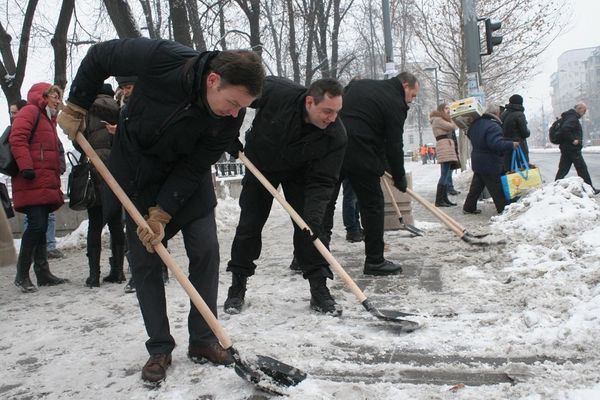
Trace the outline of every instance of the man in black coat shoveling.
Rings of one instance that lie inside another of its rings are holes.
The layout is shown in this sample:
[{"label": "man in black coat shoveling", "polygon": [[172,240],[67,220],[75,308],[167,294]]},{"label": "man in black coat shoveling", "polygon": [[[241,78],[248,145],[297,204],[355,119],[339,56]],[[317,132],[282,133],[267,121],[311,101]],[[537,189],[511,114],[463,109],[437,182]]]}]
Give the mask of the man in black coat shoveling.
[{"label": "man in black coat shoveling", "polygon": [[[407,188],[404,166],[403,130],[409,106],[419,91],[419,84],[415,76],[404,71],[395,77],[385,80],[372,80],[366,79],[352,81],[344,90],[344,107],[340,115],[348,134],[348,145],[342,169],[341,175],[349,180],[357,196],[364,232],[365,250],[364,275],[387,275],[398,274],[402,272],[401,266],[384,258],[384,243],[383,239],[384,225],[384,199],[380,179],[387,168],[391,172],[395,187],[404,193]],[[333,215],[339,187],[339,182],[327,212],[324,224],[326,231],[330,234],[333,223]]]},{"label": "man in black coat shoveling", "polygon": [[[323,79],[316,81],[307,89],[286,79],[275,77],[267,77],[263,94],[251,107],[258,109],[251,129],[246,135],[245,154],[276,188],[281,183],[287,201],[302,217],[315,235],[321,239],[323,217],[339,175],[347,140],[344,127],[337,116],[342,107],[342,87],[335,79]],[[224,307],[225,311],[232,314],[240,313],[244,303],[248,277],[252,276],[256,268],[255,260],[259,258],[261,250],[261,233],[270,213],[273,197],[251,173],[245,173],[239,202],[241,209],[240,219],[232,246],[231,255],[227,270],[232,272],[232,282]],[[302,269],[304,278],[309,280],[311,296],[310,305],[313,310],[332,315],[340,315],[341,311],[326,286],[326,279],[334,278],[327,263],[313,245],[313,237],[294,223],[294,254]],[[238,150],[243,146],[239,142]]]},{"label": "man in black coat shoveling", "polygon": [[[151,231],[137,227],[131,217],[127,216],[127,234],[130,261],[140,307],[149,338],[146,344],[150,357],[142,370],[142,378],[150,383],[161,382],[165,377],[176,342],[170,333],[160,258],[154,251],[154,246],[169,239],[181,230],[189,263],[189,279],[215,315],[218,284],[219,253],[214,212],[216,201],[209,168],[238,136],[246,108],[261,92],[264,76],[261,59],[251,51],[198,52],[173,41],[142,39],[113,40],[92,46],[83,61],[72,84],[67,106],[59,116],[59,124],[72,141],[84,127],[85,116],[104,80],[109,76],[138,76],[135,89],[128,102],[127,108],[119,123],[109,161],[111,172],[141,213],[145,215]],[[188,355],[193,361],[202,362],[206,359],[217,364],[230,364],[234,360],[222,347],[196,308],[192,306],[188,318],[189,342]]]}]

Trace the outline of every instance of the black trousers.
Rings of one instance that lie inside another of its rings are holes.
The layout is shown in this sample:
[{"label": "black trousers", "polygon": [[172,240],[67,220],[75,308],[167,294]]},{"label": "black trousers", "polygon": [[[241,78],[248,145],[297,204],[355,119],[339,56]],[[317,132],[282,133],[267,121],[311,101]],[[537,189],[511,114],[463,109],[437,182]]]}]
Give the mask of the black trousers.
[{"label": "black trousers", "polygon": [[[104,226],[102,206],[99,205],[88,209],[88,221],[87,244],[87,249],[89,253],[92,248],[101,248],[101,238],[102,230]],[[125,247],[125,238],[123,222],[122,221],[121,214],[114,213],[107,222],[111,237],[111,246]]]},{"label": "black trousers", "polygon": [[48,218],[50,211],[50,207],[47,205],[41,205],[37,206],[29,206],[24,211],[27,217],[27,227],[23,233],[18,258],[17,265],[26,265],[28,269],[33,261],[35,248],[38,246],[46,247],[46,233],[48,225]]},{"label": "black trousers", "polygon": [[462,208],[467,211],[475,211],[477,208],[477,201],[484,189],[486,187],[494,202],[498,213],[502,213],[508,203],[505,197],[502,186],[500,174],[486,174],[474,173],[471,183],[470,188]]},{"label": "black trousers", "polygon": [[[128,256],[136,288],[136,292],[149,339],[145,342],[149,354],[171,353],[175,346],[175,341],[170,332],[160,257],[155,253],[148,253],[136,234],[136,226],[131,217],[127,216],[127,236],[129,248]],[[202,297],[212,312],[217,316],[217,303],[219,263],[220,262],[214,210],[205,217],[191,221],[181,230],[187,255],[189,260],[189,280]],[[188,317],[189,343],[195,345],[204,346],[218,341],[198,311],[190,301],[190,311]]]},{"label": "black trousers", "polygon": [[555,180],[563,179],[569,171],[572,165],[574,165],[577,172],[578,176],[582,178],[584,182],[592,186],[591,178],[589,174],[587,166],[583,157],[580,147],[568,144],[561,144],[559,147],[561,152],[561,156],[558,169]]},{"label": "black trousers", "polygon": [[345,177],[348,179],[356,195],[360,212],[360,217],[364,232],[366,262],[371,263],[380,263],[384,261],[383,250],[384,252],[384,242],[383,238],[384,228],[384,198],[380,183],[380,177],[376,175],[356,174],[346,170],[343,170],[339,181],[333,194],[326,213],[324,221],[324,230],[330,238],[333,225],[333,219],[335,208],[335,204],[338,196],[341,183]]},{"label": "black trousers", "polygon": [[[252,276],[255,272],[257,266],[254,262],[260,257],[262,246],[262,230],[269,216],[274,198],[251,173],[247,173],[243,178],[239,204],[241,209],[239,221],[231,250],[231,259],[228,264],[227,271],[244,276]],[[294,232],[293,236],[294,254],[302,268],[304,279],[323,277],[334,278],[327,263],[317,250],[308,236],[304,234],[297,225],[293,222]],[[272,173],[262,173],[276,189],[281,183],[286,200],[298,214],[302,215],[304,209],[305,183],[301,177],[303,173],[296,171],[288,171]],[[318,231],[322,231],[322,226],[314,227]]]}]

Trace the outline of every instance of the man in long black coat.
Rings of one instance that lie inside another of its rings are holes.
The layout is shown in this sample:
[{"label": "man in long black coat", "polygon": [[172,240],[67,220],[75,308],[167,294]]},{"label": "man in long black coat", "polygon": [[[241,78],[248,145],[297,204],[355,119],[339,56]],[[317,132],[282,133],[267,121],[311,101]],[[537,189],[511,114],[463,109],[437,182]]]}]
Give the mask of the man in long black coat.
[{"label": "man in long black coat", "polygon": [[[104,80],[110,76],[137,76],[136,88],[128,102],[127,110],[119,124],[109,162],[115,177],[141,213],[145,215],[151,231],[138,228],[128,215],[127,234],[129,253],[137,294],[149,339],[146,343],[150,358],[142,370],[142,379],[157,383],[165,378],[175,341],[170,333],[160,259],[152,247],[167,240],[181,230],[189,262],[189,278],[215,315],[218,281],[219,253],[214,212],[216,201],[209,168],[238,136],[245,109],[260,94],[264,78],[264,71],[259,56],[249,51],[216,51],[200,53],[170,40],[123,39],[109,41],[92,46],[83,61],[72,84],[67,106],[60,115],[59,124],[72,140],[82,130],[86,114]],[[218,364],[233,363],[232,356],[222,348],[196,308],[192,306],[188,318],[189,341],[188,356],[195,361],[206,359]]]},{"label": "man in long black coat", "polygon": [[[579,102],[571,109],[561,114],[562,121],[559,132],[561,159],[560,157],[559,165],[555,180],[563,179],[569,171],[572,165],[574,165],[577,173],[586,183],[593,187],[590,175],[586,164],[582,154],[583,142],[583,131],[580,120],[587,111],[587,107],[585,103]],[[600,190],[594,189],[595,194],[599,194]]]},{"label": "man in long black coat", "polygon": [[[380,179],[387,168],[393,177],[395,187],[404,192],[407,188],[404,165],[403,137],[404,125],[409,107],[419,90],[419,84],[415,76],[405,71],[388,80],[354,80],[345,88],[343,109],[340,115],[348,134],[348,145],[342,169],[342,176],[348,178],[357,196],[364,231],[365,251],[364,273],[371,275],[387,275],[401,273],[402,269],[400,265],[384,259],[384,243],[383,239],[384,223],[384,199]],[[333,215],[339,184],[332,198],[325,220],[325,229],[330,232],[333,225]]]},{"label": "man in long black coat", "polygon": [[[263,94],[251,107],[258,109],[251,129],[246,136],[245,154],[276,188],[281,183],[287,201],[301,216],[317,236],[321,238],[323,217],[339,176],[347,141],[346,132],[337,114],[342,107],[342,87],[335,79],[323,79],[316,81],[307,89],[286,79],[275,77],[267,77]],[[262,246],[261,235],[263,227],[268,218],[274,198],[249,171],[244,177],[240,201],[241,213],[232,248],[227,270],[232,272],[232,282],[224,307],[226,312],[236,314],[240,312],[244,303],[248,277],[253,275],[256,268],[255,261],[259,258]],[[304,278],[309,280],[311,295],[310,305],[312,309],[326,314],[339,315],[341,311],[326,286],[326,279],[334,278],[327,263],[313,245],[313,238],[294,224],[294,255],[302,269]]]},{"label": "man in long black coat", "polygon": [[[529,154],[528,150],[527,139],[530,135],[526,117],[524,113],[523,98],[519,94],[514,94],[509,99],[509,103],[506,104],[500,118],[502,123],[503,133],[504,138],[514,141],[519,141],[527,161],[529,162]],[[512,153],[510,151],[504,154],[504,171],[511,171]]]}]

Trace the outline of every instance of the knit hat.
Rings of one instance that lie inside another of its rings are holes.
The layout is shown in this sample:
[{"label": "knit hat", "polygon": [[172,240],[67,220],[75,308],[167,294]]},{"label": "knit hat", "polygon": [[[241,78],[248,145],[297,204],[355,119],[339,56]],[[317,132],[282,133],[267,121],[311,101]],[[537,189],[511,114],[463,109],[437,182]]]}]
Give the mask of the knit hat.
[{"label": "knit hat", "polygon": [[517,94],[513,94],[509,99],[509,103],[514,104],[523,105],[523,97]]},{"label": "knit hat", "polygon": [[106,83],[102,85],[102,86],[98,93],[98,94],[102,94],[106,95],[111,96],[111,97],[115,95],[111,85],[107,83]]},{"label": "knit hat", "polygon": [[118,86],[122,88],[124,85],[129,84],[135,84],[137,80],[137,76],[116,76],[115,78],[118,84]]}]

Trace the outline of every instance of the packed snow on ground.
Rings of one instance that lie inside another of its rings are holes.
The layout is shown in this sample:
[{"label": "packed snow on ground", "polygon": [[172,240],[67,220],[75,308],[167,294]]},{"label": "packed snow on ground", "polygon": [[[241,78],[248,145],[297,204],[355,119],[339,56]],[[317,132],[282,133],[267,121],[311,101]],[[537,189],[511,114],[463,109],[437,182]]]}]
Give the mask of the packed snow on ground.
[{"label": "packed snow on ground", "polygon": [[[411,238],[403,231],[386,233],[387,258],[403,263],[404,274],[392,277],[365,277],[362,273],[364,244],[348,244],[338,211],[331,247],[334,256],[365,293],[379,308],[415,311],[424,315],[412,319],[423,324],[422,330],[406,334],[393,329],[394,324],[377,320],[366,312],[338,276],[330,283],[331,291],[345,312],[339,319],[310,312],[308,282],[287,269],[293,252],[291,222],[283,209],[275,204],[264,230],[263,249],[256,273],[250,280],[244,313],[233,316],[221,312],[231,275],[225,271],[239,214],[237,200],[230,198],[220,201],[216,213],[221,256],[221,273],[218,303],[220,321],[242,357],[253,364],[256,355],[268,355],[308,372],[308,379],[285,392],[289,399],[600,399],[599,369],[600,295],[600,207],[580,178],[569,178],[532,192],[490,222],[481,216],[469,216],[467,229],[487,229],[507,244],[475,247],[457,239],[443,224],[421,221],[424,214],[416,214],[416,224],[427,232],[423,238]],[[58,242],[68,258],[50,262],[54,273],[72,279],[66,286],[42,288],[35,294],[20,294],[13,285],[14,268],[0,268],[0,346],[3,368],[0,374],[0,399],[252,399],[279,398],[260,391],[237,376],[232,368],[193,364],[186,356],[188,297],[174,279],[166,286],[171,332],[177,342],[167,380],[158,389],[149,389],[141,383],[140,371],[147,358],[144,342],[147,338],[135,296],[123,293],[123,285],[106,284],[92,290],[82,286],[88,271],[85,253],[85,225]],[[422,371],[425,376],[437,370],[448,373],[504,373],[516,382],[470,386],[451,391],[452,384],[410,383],[405,373]],[[411,162],[415,191],[435,187],[440,167]],[[180,237],[168,244],[171,253],[182,268],[188,267]],[[103,275],[107,272],[108,251],[103,252]],[[504,359],[499,367],[483,360]],[[526,362],[527,357],[539,357],[539,362]]]}]

